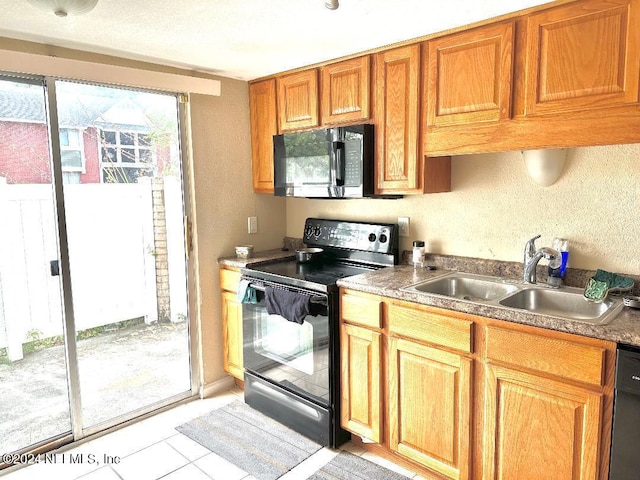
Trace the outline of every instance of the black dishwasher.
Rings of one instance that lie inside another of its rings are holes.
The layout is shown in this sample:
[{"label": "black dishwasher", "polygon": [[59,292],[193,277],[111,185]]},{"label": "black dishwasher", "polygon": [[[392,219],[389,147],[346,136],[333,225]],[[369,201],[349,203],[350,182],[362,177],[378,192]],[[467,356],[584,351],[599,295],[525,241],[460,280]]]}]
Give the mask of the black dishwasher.
[{"label": "black dishwasher", "polygon": [[640,476],[640,349],[624,345],[618,345],[617,358],[615,396],[610,471],[609,480],[638,480]]}]

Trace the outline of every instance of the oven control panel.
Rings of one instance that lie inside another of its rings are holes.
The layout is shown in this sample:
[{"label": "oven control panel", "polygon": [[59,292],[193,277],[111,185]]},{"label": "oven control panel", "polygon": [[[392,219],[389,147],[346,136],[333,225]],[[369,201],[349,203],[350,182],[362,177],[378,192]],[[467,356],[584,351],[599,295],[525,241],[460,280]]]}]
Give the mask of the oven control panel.
[{"label": "oven control panel", "polygon": [[310,218],[308,218],[305,223],[303,238],[304,244],[316,246],[331,247],[377,253],[391,254],[398,249],[398,228],[396,224],[379,224]]}]

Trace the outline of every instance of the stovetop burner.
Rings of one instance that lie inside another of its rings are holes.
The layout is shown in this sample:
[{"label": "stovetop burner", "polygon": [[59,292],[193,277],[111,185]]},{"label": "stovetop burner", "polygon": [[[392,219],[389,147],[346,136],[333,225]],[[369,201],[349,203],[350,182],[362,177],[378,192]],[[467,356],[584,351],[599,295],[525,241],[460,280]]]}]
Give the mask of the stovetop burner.
[{"label": "stovetop burner", "polygon": [[397,225],[308,218],[305,223],[303,241],[308,247],[322,247],[325,251],[319,259],[309,263],[299,263],[294,260],[279,261],[258,265],[252,265],[242,270],[242,274],[249,277],[291,286],[325,292],[336,291],[338,279],[397,264],[398,260],[398,234]]},{"label": "stovetop burner", "polygon": [[360,265],[356,265],[342,262],[328,263],[315,262],[311,263],[299,263],[294,260],[281,261],[253,266],[243,270],[243,274],[261,279],[299,287],[325,291],[337,289],[336,284],[338,279],[363,273],[373,270],[379,267]]}]

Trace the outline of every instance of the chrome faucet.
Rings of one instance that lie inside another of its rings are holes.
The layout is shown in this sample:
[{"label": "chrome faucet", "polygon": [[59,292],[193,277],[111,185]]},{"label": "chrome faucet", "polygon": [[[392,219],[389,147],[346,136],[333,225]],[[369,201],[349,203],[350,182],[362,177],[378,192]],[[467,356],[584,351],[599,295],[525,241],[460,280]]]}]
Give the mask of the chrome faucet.
[{"label": "chrome faucet", "polygon": [[540,260],[544,258],[549,261],[556,259],[560,256],[560,252],[548,247],[542,247],[536,251],[535,240],[539,238],[542,235],[537,235],[526,242],[524,253],[524,283],[536,284],[536,268]]}]

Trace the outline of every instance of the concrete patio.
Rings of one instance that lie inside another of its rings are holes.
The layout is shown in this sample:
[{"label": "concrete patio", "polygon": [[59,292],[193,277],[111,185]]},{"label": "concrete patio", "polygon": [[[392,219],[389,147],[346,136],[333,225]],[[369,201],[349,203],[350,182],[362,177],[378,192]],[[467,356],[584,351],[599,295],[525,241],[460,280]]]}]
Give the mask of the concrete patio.
[{"label": "concrete patio", "polygon": [[[141,324],[104,333],[77,342],[78,348],[83,421],[86,428],[181,393],[190,389],[190,384],[187,321],[179,323]],[[0,422],[2,426],[0,438],[0,453],[10,452],[56,435],[70,431],[65,355],[63,346],[53,346],[26,355],[21,361],[0,364]]]}]

